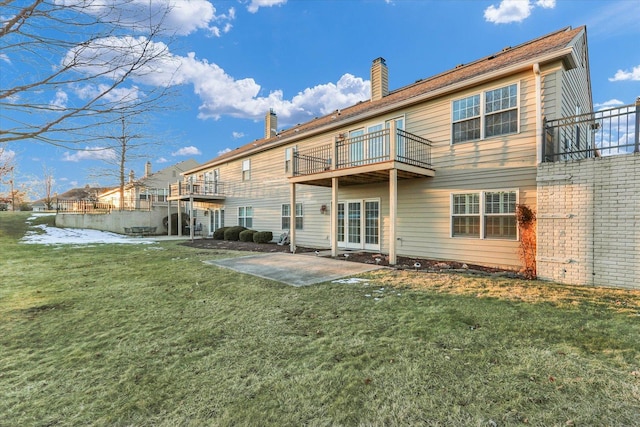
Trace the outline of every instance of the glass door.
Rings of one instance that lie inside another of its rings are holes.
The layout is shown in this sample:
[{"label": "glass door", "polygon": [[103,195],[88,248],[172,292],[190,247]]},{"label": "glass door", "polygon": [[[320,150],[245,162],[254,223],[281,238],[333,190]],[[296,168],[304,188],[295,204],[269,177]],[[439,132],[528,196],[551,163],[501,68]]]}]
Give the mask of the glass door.
[{"label": "glass door", "polygon": [[379,250],[380,246],[379,237],[380,217],[379,200],[350,200],[338,203],[337,220],[337,238],[339,247],[347,249],[356,249]]}]

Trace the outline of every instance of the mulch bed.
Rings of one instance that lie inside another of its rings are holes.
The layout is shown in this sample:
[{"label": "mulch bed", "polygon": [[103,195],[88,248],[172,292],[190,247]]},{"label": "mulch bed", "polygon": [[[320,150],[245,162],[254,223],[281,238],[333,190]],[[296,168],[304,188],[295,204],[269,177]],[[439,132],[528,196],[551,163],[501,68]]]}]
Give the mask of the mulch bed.
[{"label": "mulch bed", "polygon": [[[523,277],[514,271],[469,264],[453,261],[432,260],[423,258],[398,256],[396,265],[391,267],[398,269],[405,270],[449,271],[522,278]],[[275,243],[261,243],[217,240],[204,238],[185,242],[181,245],[202,249],[245,251],[271,253],[281,252],[290,253],[289,245],[279,245]],[[347,261],[389,266],[388,257],[381,253],[349,251],[347,256],[341,255],[336,258]],[[314,252],[316,248],[296,247],[296,253]]]}]

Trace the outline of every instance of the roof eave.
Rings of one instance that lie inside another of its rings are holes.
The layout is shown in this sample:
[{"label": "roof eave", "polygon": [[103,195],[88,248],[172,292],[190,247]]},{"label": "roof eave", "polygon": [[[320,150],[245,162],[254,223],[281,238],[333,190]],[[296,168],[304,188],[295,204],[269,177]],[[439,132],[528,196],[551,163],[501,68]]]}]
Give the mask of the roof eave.
[{"label": "roof eave", "polygon": [[315,128],[308,131],[281,138],[275,136],[275,141],[265,143],[255,148],[218,160],[214,159],[190,170],[185,171],[180,175],[188,175],[268,150],[278,146],[285,145],[358,122],[426,101],[430,99],[440,97],[465,88],[475,86],[489,80],[493,80],[527,70],[533,67],[533,64],[543,64],[561,60],[566,69],[571,69],[577,67],[573,46],[568,46],[544,55],[540,55],[513,65],[501,68],[473,77],[409,98],[368,111],[340,121]]}]

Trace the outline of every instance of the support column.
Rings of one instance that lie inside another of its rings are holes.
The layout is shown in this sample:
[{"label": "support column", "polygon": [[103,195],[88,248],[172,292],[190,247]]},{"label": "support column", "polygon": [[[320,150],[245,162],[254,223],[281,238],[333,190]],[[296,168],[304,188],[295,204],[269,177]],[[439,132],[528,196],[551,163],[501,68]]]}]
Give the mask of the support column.
[{"label": "support column", "polygon": [[292,183],[290,193],[290,227],[289,231],[290,247],[290,252],[295,253],[296,248],[296,244],[295,240],[296,236],[296,187],[295,183]]},{"label": "support column", "polygon": [[389,228],[389,264],[394,266],[397,262],[396,248],[397,238],[396,233],[397,211],[397,169],[390,169],[389,178],[389,217],[390,221]]},{"label": "support column", "polygon": [[330,222],[331,226],[330,236],[331,236],[331,257],[337,257],[338,253],[338,242],[337,238],[338,232],[337,225],[338,227],[338,202],[339,180],[336,176],[332,180],[331,218]]},{"label": "support column", "polygon": [[190,234],[190,238],[192,242],[194,239],[195,218],[194,213],[194,206],[193,197],[191,194],[189,201],[189,206],[190,212],[189,221],[190,227],[189,225]]},{"label": "support column", "polygon": [[177,235],[180,237],[182,237],[182,226],[181,228],[182,220],[182,214],[181,205],[182,203],[180,199],[178,199],[177,226]]},{"label": "support column", "polygon": [[168,214],[167,229],[168,227],[167,235],[170,236],[171,236],[172,229],[171,224],[172,226],[171,215],[171,201],[167,199],[168,210]]}]

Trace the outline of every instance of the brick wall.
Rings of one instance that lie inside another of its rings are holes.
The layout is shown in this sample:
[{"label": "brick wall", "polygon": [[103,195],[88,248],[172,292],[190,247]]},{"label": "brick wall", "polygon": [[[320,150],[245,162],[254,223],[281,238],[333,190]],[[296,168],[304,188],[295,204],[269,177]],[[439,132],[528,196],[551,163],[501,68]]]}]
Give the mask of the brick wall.
[{"label": "brick wall", "polygon": [[545,163],[540,165],[538,171],[538,250],[537,271],[540,279],[569,284],[619,287],[640,289],[640,153],[568,162]]}]

